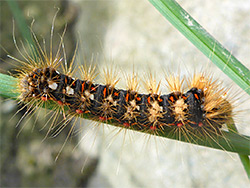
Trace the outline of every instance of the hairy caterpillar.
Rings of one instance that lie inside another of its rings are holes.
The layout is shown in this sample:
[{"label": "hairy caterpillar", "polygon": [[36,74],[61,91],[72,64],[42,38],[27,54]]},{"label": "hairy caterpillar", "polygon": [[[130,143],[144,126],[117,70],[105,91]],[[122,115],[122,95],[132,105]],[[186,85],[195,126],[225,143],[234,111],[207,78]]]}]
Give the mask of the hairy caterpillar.
[{"label": "hairy caterpillar", "polygon": [[[193,152],[194,155],[197,155],[195,154],[197,153]],[[190,158],[193,158],[194,156],[191,157],[190,155]],[[138,158],[137,160],[139,160]],[[185,89],[185,91],[186,91],[186,90]],[[169,148],[168,147],[168,149],[169,149]],[[176,167],[176,166],[175,165],[175,167]]]},{"label": "hairy caterpillar", "polygon": [[[147,85],[151,93],[147,94],[142,94],[135,90],[133,85],[127,90],[118,89],[114,87],[117,82],[107,70],[106,81],[106,85],[96,84],[85,75],[83,76],[86,80],[77,79],[64,74],[59,73],[56,69],[59,63],[60,57],[54,59],[50,58],[54,64],[48,65],[46,61],[49,57],[43,57],[44,52],[41,51],[38,56],[43,58],[38,60],[42,66],[32,66],[24,72],[21,68],[22,75],[20,75],[19,87],[21,91],[20,99],[25,102],[28,102],[35,106],[37,102],[52,100],[62,106],[68,107],[73,116],[77,114],[89,114],[95,119],[99,119],[104,121],[113,120],[122,127],[127,127],[136,130],[146,132],[150,130],[158,132],[165,131],[166,127],[183,128],[189,135],[196,129],[201,131],[219,133],[219,129],[231,118],[232,108],[229,102],[221,96],[227,92],[215,83],[210,78],[206,78],[203,74],[194,76],[190,82],[190,89],[185,93],[181,93],[181,83],[183,82],[176,78],[167,79],[172,92],[169,94],[158,95],[159,84],[156,89],[152,80],[149,81],[151,85]],[[93,70],[83,70],[82,72],[93,74]],[[133,77],[128,83],[133,82],[135,78]],[[25,68],[29,67],[25,63]]]}]

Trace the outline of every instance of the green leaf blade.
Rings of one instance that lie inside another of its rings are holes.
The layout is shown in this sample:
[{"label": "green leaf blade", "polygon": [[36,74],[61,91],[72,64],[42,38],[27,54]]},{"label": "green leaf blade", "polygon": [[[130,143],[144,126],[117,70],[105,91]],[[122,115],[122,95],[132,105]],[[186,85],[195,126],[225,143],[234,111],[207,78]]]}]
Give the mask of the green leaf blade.
[{"label": "green leaf blade", "polygon": [[213,37],[197,22],[176,2],[173,0],[149,0],[162,15],[172,24],[191,42],[205,55],[216,65],[228,76],[246,92],[250,95],[250,71],[225,48]]}]

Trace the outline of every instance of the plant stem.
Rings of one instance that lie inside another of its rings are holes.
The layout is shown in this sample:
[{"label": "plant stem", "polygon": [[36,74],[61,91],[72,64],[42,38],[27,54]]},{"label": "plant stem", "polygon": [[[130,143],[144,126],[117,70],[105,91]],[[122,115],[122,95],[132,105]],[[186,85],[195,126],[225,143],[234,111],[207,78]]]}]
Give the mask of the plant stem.
[{"label": "plant stem", "polygon": [[[192,143],[198,145],[204,146],[216,149],[224,150],[226,151],[239,153],[247,155],[250,155],[249,147],[249,143],[250,137],[248,136],[241,135],[231,132],[227,132],[223,131],[222,134],[223,136],[219,135],[212,139],[208,137],[209,138],[203,139],[197,139],[197,137],[193,136],[190,135],[188,139],[184,136],[186,135],[181,135],[173,133],[171,128],[166,128],[165,127],[164,132],[159,132],[156,136],[172,139],[188,143]],[[18,97],[20,95],[17,91],[17,85],[18,79],[14,78],[10,76],[6,75],[0,73],[0,96],[6,97],[14,99]],[[95,121],[99,121],[96,117],[90,114],[86,114],[79,117]],[[52,109],[56,109],[55,106],[56,104],[51,101],[51,102],[46,103],[46,108]],[[120,127],[121,126],[119,123],[112,121],[108,121],[104,123]],[[142,133],[149,134],[154,134],[151,132],[144,132]],[[67,111],[67,109],[65,106],[65,111]],[[134,130],[137,131],[139,130]]]},{"label": "plant stem", "polygon": [[[250,179],[250,161],[248,155],[240,154],[240,153],[238,154],[244,168],[247,174],[249,181]],[[237,127],[236,127],[232,118],[231,117],[231,121],[232,123],[227,125],[230,132],[237,133],[238,133]],[[249,145],[249,149],[247,150],[250,150],[250,142]]]}]

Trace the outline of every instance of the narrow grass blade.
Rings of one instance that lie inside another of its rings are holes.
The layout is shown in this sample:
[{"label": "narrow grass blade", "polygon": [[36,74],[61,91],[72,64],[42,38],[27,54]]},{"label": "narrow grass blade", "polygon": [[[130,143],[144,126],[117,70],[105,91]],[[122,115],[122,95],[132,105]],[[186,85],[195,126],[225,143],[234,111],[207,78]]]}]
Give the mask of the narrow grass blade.
[{"label": "narrow grass blade", "polygon": [[156,9],[175,27],[189,40],[204,54],[215,64],[228,76],[246,92],[250,95],[250,71],[242,64],[227,50],[215,39],[198,23],[174,0],[149,0]]},{"label": "narrow grass blade", "polygon": [[6,2],[7,2],[10,9],[17,23],[19,30],[20,30],[23,37],[30,45],[33,44],[33,41],[30,34],[30,30],[27,24],[26,23],[25,19],[21,10],[19,7],[18,3],[14,0],[6,0]]},{"label": "narrow grass blade", "polygon": [[[249,145],[250,141],[249,142],[250,138],[249,136],[241,135],[231,132],[223,132],[223,137],[220,136],[215,140],[207,138],[206,140],[196,139],[195,137],[191,137],[188,141],[184,135],[180,136],[175,134],[171,134],[171,129],[166,128],[162,134],[160,132],[157,136],[176,140],[180,141],[208,147],[216,149],[224,150],[226,151],[240,153],[246,155],[250,155]],[[0,96],[1,96],[14,99],[18,97],[20,95],[17,91],[17,84],[18,80],[16,78],[6,75],[0,73]],[[80,117],[87,119],[90,119],[94,121],[98,121],[98,119],[92,115],[88,114],[86,114]],[[55,109],[55,104],[53,103],[48,103],[50,104],[46,104],[46,107],[50,109]],[[108,124],[116,126],[120,126],[120,125],[112,121],[108,121],[107,124]],[[65,108],[65,111],[67,111],[67,108]]]},{"label": "narrow grass blade", "polygon": [[[240,154],[238,154],[242,164],[247,174],[249,181],[250,179],[250,161],[248,155]],[[232,119],[231,120],[232,123],[228,125],[227,125],[229,129],[230,132],[238,133],[238,131]],[[249,152],[250,150],[250,142],[249,144]]]},{"label": "narrow grass blade", "polygon": [[0,72],[0,96],[7,98],[18,99],[16,98],[20,95],[19,94],[17,91],[17,85],[18,79],[8,75],[2,74]]}]

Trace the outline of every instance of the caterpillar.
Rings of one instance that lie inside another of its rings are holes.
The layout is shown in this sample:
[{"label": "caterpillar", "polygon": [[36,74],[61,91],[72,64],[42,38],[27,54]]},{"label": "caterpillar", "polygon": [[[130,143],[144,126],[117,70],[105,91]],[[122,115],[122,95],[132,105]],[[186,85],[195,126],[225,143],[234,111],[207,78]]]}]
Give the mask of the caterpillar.
[{"label": "caterpillar", "polygon": [[[226,90],[218,88],[218,84],[214,83],[209,76],[207,79],[203,74],[194,76],[190,83],[190,89],[185,93],[180,92],[182,80],[178,84],[178,79],[173,77],[167,80],[172,91],[170,94],[160,95],[153,90],[152,86],[148,86],[151,93],[147,94],[142,94],[133,89],[133,85],[126,90],[118,89],[114,87],[117,82],[113,83],[109,81],[105,85],[93,83],[91,79],[82,80],[74,78],[64,74],[59,73],[53,66],[48,66],[45,61],[44,67],[33,67],[25,72],[20,76],[19,88],[21,91],[20,99],[25,102],[28,102],[36,100],[45,102],[49,100],[54,101],[61,106],[67,106],[72,115],[81,114],[89,114],[95,119],[106,121],[111,120],[123,127],[131,128],[135,130],[144,131],[164,131],[165,127],[184,128],[187,132],[195,130],[203,130],[206,132],[219,132],[220,128],[232,117],[232,108],[229,102],[222,97]],[[94,70],[83,70],[82,72],[92,73]],[[53,63],[58,64],[57,60],[53,60]],[[134,76],[128,82],[133,82]],[[84,75],[85,79],[88,76]],[[107,77],[112,76],[108,74]],[[47,59],[47,57],[42,58]]]},{"label": "caterpillar", "polygon": [[[69,106],[70,108],[70,112],[69,116],[75,116],[76,114],[81,116],[93,114],[91,113],[83,113],[80,111],[76,112],[76,109],[69,105],[67,104],[59,104],[57,100],[56,101],[52,94],[51,99],[50,97],[45,95],[44,99],[39,95],[38,99],[37,99],[32,96],[27,98],[26,103],[32,104],[36,107],[35,103],[32,102],[41,101],[38,103],[41,105],[40,103],[49,103],[49,101],[55,101],[58,109],[59,107],[63,113],[67,113],[63,111],[63,107],[67,108]],[[202,127],[193,127],[187,123],[186,122],[191,119],[184,117],[184,123],[179,124],[179,127],[177,124],[168,126],[166,126],[163,130],[165,130],[169,128],[173,130],[174,131],[179,130],[183,130],[185,124],[187,126],[187,130],[191,135],[193,132],[200,135],[199,139],[204,137],[201,136],[204,136],[204,131],[201,135],[198,130],[204,130]],[[145,132],[152,132],[155,134],[159,134],[162,132],[162,127],[158,125],[158,121],[156,126],[150,126],[150,124],[147,125],[149,126],[141,126],[137,125],[125,124],[118,121],[118,125],[122,127],[122,128],[127,127],[138,129]],[[111,120],[112,122],[112,120],[116,121],[110,113],[109,112],[106,116],[102,114],[95,113],[93,119],[96,120],[100,120],[103,122],[107,122]],[[71,75],[65,71],[59,71],[60,67],[53,64],[52,69],[50,66],[51,71],[54,68],[60,72],[62,73],[58,73],[58,74],[60,78],[63,76],[70,78],[73,78],[73,74],[74,73],[70,72]],[[222,125],[221,120],[223,119],[219,119],[218,122],[220,122],[215,128],[211,127],[205,130],[212,134],[215,133],[215,134],[219,134],[220,130],[221,130],[220,125]],[[173,92],[180,91],[180,95],[183,96],[187,94],[188,90],[185,90],[185,92],[182,92],[182,87],[180,87],[175,91],[174,87],[172,92],[171,89],[170,88],[170,93]],[[209,81],[213,79],[210,76],[206,77],[206,76],[202,74],[196,76],[200,77],[204,77],[207,82],[205,83],[209,83]],[[69,94],[73,91],[69,89],[71,88],[64,88],[65,90],[65,100],[67,99],[68,101],[67,90]],[[43,66],[39,66],[37,63],[34,68],[38,68],[35,70],[39,71],[37,70],[43,71],[42,70],[47,67]],[[105,84],[95,84],[93,81],[93,85],[103,87],[107,85]],[[27,93],[23,92],[22,91],[23,96],[19,97],[24,100],[25,97]],[[60,60],[59,65],[63,64],[62,63],[62,59],[58,57],[57,59]],[[51,88],[49,87],[51,93],[52,88],[56,85],[52,83]],[[172,83],[176,83],[178,78],[174,78],[175,81],[172,81]],[[30,69],[26,72],[32,73],[33,69]],[[221,94],[222,98],[225,97],[224,93],[222,92]],[[145,97],[145,96],[151,94],[145,94],[139,93]],[[122,90],[115,87],[113,88],[117,90],[119,91]],[[160,93],[156,92],[158,96],[162,96]],[[25,88],[27,89],[26,91],[30,93],[29,88]],[[19,79],[25,81],[25,77],[21,77],[24,79]],[[171,83],[171,78],[168,78],[169,82]],[[79,79],[79,81],[84,81],[84,79]],[[56,84],[60,85],[60,82],[56,82]],[[223,100],[222,99],[223,103],[227,101],[228,100]],[[180,120],[184,116],[179,116]],[[192,79],[190,80],[195,80],[194,75]],[[230,105],[228,104],[229,109],[230,109],[231,109]],[[232,112],[229,110],[228,115]],[[127,87],[126,91],[130,90]],[[95,96],[90,96],[93,97],[95,100]],[[92,78],[88,80],[92,81]],[[64,99],[64,97],[63,97],[59,99]],[[40,89],[39,89],[37,90],[44,91]],[[189,80],[189,85],[191,85]],[[153,85],[152,83],[148,85]],[[24,66],[27,67],[27,64]],[[106,70],[106,74],[107,76],[107,72]],[[190,89],[192,86],[188,88]],[[182,81],[178,82],[181,83]],[[44,84],[39,83],[42,85]],[[132,80],[134,79],[129,79]],[[61,84],[63,83],[62,81]],[[176,117],[175,115],[174,118]],[[215,125],[217,124],[212,124]]]}]

